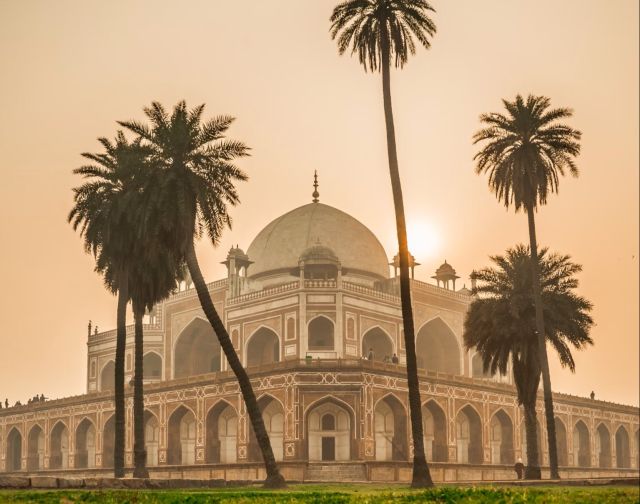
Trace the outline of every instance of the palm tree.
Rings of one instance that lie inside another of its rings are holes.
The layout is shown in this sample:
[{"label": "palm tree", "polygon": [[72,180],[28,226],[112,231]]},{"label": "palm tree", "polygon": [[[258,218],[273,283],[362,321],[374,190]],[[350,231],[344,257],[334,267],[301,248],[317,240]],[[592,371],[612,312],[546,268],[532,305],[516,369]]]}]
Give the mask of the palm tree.
[{"label": "palm tree", "polygon": [[[527,445],[527,466],[525,474],[526,479],[540,479],[537,432],[536,403],[541,371],[541,356],[536,330],[536,311],[534,298],[532,258],[528,247],[520,245],[506,251],[505,256],[491,256],[496,268],[486,268],[473,273],[472,277],[480,281],[480,285],[474,288],[472,294],[478,296],[471,304],[465,320],[463,337],[467,350],[476,348],[482,358],[484,371],[506,375],[511,363],[519,404],[523,404]],[[583,269],[571,261],[568,255],[548,254],[544,247],[538,254],[539,278],[546,330],[545,338],[558,353],[561,364],[574,372],[575,365],[569,345],[581,349],[593,344],[589,331],[593,323],[589,313],[592,308],[591,303],[573,292],[579,285],[575,275]]]},{"label": "palm tree", "polygon": [[98,138],[105,152],[97,154],[83,153],[83,157],[94,163],[75,169],[74,173],[91,180],[74,189],[74,206],[67,217],[74,230],[79,230],[84,242],[85,250],[96,258],[96,271],[102,274],[107,288],[118,295],[115,367],[115,424],[114,477],[124,477],[125,414],[124,405],[124,357],[126,341],[126,307],[130,297],[129,292],[130,259],[133,253],[138,231],[134,216],[140,204],[140,196],[144,181],[141,170],[150,151],[141,145],[140,141],[129,143],[122,132],[118,132],[114,143],[105,138]]},{"label": "palm tree", "polygon": [[236,375],[257,440],[263,455],[267,475],[265,487],[282,487],[286,483],[279,471],[251,382],[239,359],[226,329],[215,308],[199,266],[193,242],[205,233],[215,246],[224,228],[231,225],[231,219],[226,205],[236,205],[239,200],[234,183],[248,179],[246,175],[233,164],[234,159],[248,155],[248,147],[242,142],[224,139],[224,135],[234,119],[228,116],[221,116],[202,122],[203,105],[188,111],[186,104],[183,100],[175,106],[170,116],[159,103],[155,102],[144,111],[151,122],[151,126],[134,121],[119,123],[136,134],[154,150],[156,157],[164,163],[162,189],[157,193],[166,239],[176,256],[184,259],[188,267],[202,307],[218,339],[230,366]]},{"label": "palm tree", "polygon": [[407,61],[409,54],[414,54],[416,49],[415,39],[426,48],[430,47],[430,39],[436,32],[435,24],[428,16],[429,11],[436,12],[426,0],[348,0],[335,7],[331,16],[331,37],[337,40],[339,53],[344,54],[350,47],[352,54],[357,53],[360,62],[366,70],[382,72],[383,99],[387,138],[388,160],[395,211],[400,263],[400,290],[405,342],[410,411],[414,452],[412,486],[417,487],[433,486],[424,451],[421,405],[415,348],[415,339],[409,275],[409,257],[403,199],[396,148],[395,133],[390,86],[390,67],[402,68]]},{"label": "palm tree", "polygon": [[480,121],[486,126],[474,135],[474,144],[484,143],[483,147],[475,156],[477,173],[489,173],[489,186],[506,208],[514,204],[516,212],[523,208],[527,214],[529,231],[534,298],[536,309],[536,326],[544,391],[544,398],[549,448],[551,479],[559,479],[555,427],[550,375],[545,343],[545,325],[541,300],[537,255],[537,246],[534,213],[540,205],[546,204],[548,194],[558,191],[559,175],[564,175],[566,169],[574,176],[578,176],[578,170],[573,159],[579,154],[581,133],[558,121],[572,116],[572,111],[567,108],[550,109],[550,101],[548,97],[529,95],[526,101],[518,94],[513,102],[502,100],[508,114],[491,113],[480,115]]}]

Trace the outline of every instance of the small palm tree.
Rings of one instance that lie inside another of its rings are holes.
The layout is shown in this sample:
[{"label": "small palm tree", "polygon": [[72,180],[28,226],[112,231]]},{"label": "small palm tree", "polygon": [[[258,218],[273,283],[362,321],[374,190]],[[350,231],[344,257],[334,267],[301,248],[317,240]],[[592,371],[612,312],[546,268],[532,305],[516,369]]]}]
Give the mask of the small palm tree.
[{"label": "small palm tree", "polygon": [[481,115],[480,121],[486,126],[474,135],[474,144],[483,143],[483,147],[475,156],[477,173],[488,173],[490,187],[507,208],[513,205],[517,213],[521,208],[527,213],[529,230],[534,299],[536,308],[536,325],[543,382],[546,420],[548,437],[551,479],[559,479],[556,438],[550,375],[545,343],[545,324],[541,299],[537,255],[537,244],[534,213],[540,205],[546,204],[548,194],[558,191],[559,178],[567,170],[574,176],[579,175],[574,159],[579,153],[581,133],[558,121],[572,116],[572,110],[565,108],[550,109],[550,99],[545,97],[529,95],[526,101],[518,94],[513,102],[502,100],[508,114],[491,113]]},{"label": "small palm tree", "polygon": [[286,483],[279,471],[256,398],[248,376],[240,361],[225,327],[215,308],[199,266],[193,242],[206,233],[213,244],[217,244],[224,228],[232,224],[227,205],[236,205],[239,200],[234,183],[248,179],[246,175],[232,163],[235,159],[248,155],[249,148],[242,142],[223,139],[233,120],[232,116],[221,116],[202,122],[203,105],[188,111],[184,100],[175,106],[170,116],[159,103],[155,102],[144,111],[152,124],[148,125],[134,121],[119,123],[124,127],[138,135],[144,143],[154,149],[154,156],[163,163],[163,176],[162,189],[156,192],[159,214],[165,232],[164,239],[176,257],[183,258],[187,265],[202,307],[218,339],[230,366],[236,375],[257,440],[263,455],[267,475],[265,487],[282,487]]},{"label": "small palm tree", "polygon": [[352,54],[356,53],[365,70],[382,72],[383,100],[387,137],[388,159],[396,219],[400,265],[400,289],[403,320],[410,409],[414,452],[412,486],[417,487],[433,486],[424,450],[421,406],[415,348],[415,335],[411,299],[409,272],[409,257],[404,207],[397,155],[390,86],[390,69],[392,64],[401,69],[408,60],[408,56],[415,53],[416,41],[427,49],[431,46],[429,38],[435,34],[437,28],[427,13],[435,11],[426,0],[347,0],[334,8],[331,18],[331,37],[337,40],[339,53],[344,54],[350,47]]},{"label": "small palm tree", "polygon": [[[536,311],[534,298],[532,261],[529,248],[520,245],[506,251],[505,256],[491,256],[494,267],[474,272],[472,276],[481,283],[473,289],[473,294],[478,296],[471,304],[465,320],[463,338],[466,349],[476,348],[482,358],[484,371],[506,375],[511,363],[519,404],[523,404],[527,445],[527,466],[525,474],[526,479],[540,479],[537,433],[536,403],[541,371],[541,357],[536,330]],[[572,262],[567,255],[547,254],[547,248],[542,248],[538,255],[542,303],[544,308],[546,339],[557,352],[562,365],[575,372],[575,365],[570,346],[580,349],[593,344],[589,331],[593,323],[589,313],[592,308],[591,302],[573,292],[579,286],[575,275],[581,271],[582,267]]]},{"label": "small palm tree", "polygon": [[93,163],[74,170],[74,173],[90,180],[74,189],[74,205],[67,218],[75,230],[79,229],[84,241],[85,250],[96,257],[96,271],[104,275],[105,285],[112,292],[118,294],[115,368],[115,389],[114,393],[115,415],[114,477],[124,477],[125,410],[124,405],[124,359],[126,340],[126,307],[130,298],[129,287],[130,264],[139,230],[134,217],[137,213],[145,180],[143,168],[150,151],[138,141],[129,143],[122,132],[118,132],[114,143],[105,138],[98,139],[106,151],[98,154],[86,153],[81,155]]}]

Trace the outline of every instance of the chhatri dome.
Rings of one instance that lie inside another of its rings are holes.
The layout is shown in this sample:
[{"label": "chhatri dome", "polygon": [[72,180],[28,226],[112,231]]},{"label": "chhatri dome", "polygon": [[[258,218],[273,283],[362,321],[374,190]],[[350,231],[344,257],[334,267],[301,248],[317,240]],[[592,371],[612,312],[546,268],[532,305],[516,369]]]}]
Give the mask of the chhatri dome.
[{"label": "chhatri dome", "polygon": [[248,277],[256,279],[287,273],[298,268],[300,260],[304,260],[308,256],[326,255],[339,261],[345,274],[370,277],[381,280],[389,278],[389,262],[383,246],[373,233],[362,223],[346,213],[331,206],[319,202],[316,179],[314,185],[313,202],[297,208],[275,219],[259,232],[247,250],[247,255],[253,263],[248,269]]}]

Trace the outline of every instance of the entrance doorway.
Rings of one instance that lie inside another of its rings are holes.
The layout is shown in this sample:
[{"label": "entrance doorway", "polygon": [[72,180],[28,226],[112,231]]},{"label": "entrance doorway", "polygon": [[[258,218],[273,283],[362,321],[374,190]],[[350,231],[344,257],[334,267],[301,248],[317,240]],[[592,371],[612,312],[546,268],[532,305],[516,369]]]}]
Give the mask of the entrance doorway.
[{"label": "entrance doorway", "polygon": [[331,437],[322,436],[322,461],[335,461],[335,437],[331,436]]}]

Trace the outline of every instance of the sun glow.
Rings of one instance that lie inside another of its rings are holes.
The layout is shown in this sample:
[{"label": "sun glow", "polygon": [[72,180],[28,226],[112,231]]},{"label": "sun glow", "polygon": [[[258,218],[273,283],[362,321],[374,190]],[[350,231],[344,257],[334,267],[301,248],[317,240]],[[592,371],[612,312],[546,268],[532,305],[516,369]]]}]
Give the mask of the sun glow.
[{"label": "sun glow", "polygon": [[410,220],[407,225],[408,243],[410,252],[416,259],[419,262],[434,258],[441,250],[441,234],[437,228],[430,222],[423,220]]}]

